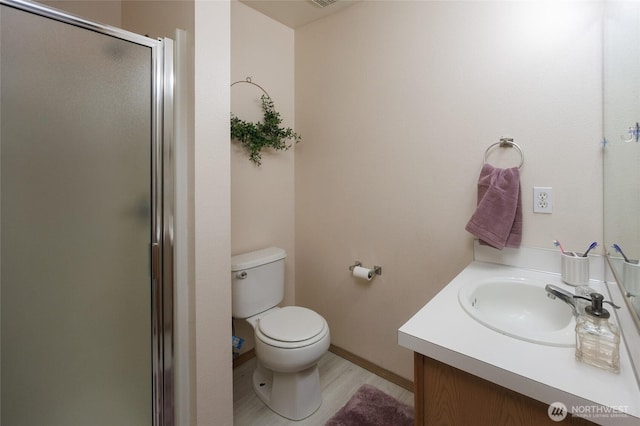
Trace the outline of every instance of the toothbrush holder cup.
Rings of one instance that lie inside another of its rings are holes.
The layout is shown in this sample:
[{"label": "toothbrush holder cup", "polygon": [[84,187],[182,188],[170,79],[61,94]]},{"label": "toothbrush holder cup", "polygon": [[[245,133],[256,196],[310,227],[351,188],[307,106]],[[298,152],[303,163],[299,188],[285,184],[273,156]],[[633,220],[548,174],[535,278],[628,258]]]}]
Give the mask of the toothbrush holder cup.
[{"label": "toothbrush holder cup", "polygon": [[640,264],[636,261],[631,261],[627,262],[625,261],[623,265],[623,284],[626,291],[631,294],[637,297],[640,296]]},{"label": "toothbrush holder cup", "polygon": [[581,286],[588,285],[589,281],[589,257],[582,257],[582,253],[561,253],[561,278],[564,283],[574,286]]}]

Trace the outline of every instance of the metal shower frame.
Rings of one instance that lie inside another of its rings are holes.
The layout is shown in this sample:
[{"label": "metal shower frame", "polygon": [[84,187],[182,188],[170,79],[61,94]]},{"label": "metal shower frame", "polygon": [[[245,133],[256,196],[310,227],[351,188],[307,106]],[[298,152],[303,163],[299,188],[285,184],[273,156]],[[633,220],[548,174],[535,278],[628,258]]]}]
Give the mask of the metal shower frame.
[{"label": "metal shower frame", "polygon": [[151,166],[151,231],[150,252],[152,332],[152,409],[153,426],[173,426],[175,422],[174,403],[174,293],[173,289],[174,259],[174,241],[173,237],[174,221],[173,113],[174,89],[173,41],[168,38],[154,39],[110,26],[96,23],[50,7],[24,0],[0,0],[0,5],[6,6],[151,48],[152,67]]}]

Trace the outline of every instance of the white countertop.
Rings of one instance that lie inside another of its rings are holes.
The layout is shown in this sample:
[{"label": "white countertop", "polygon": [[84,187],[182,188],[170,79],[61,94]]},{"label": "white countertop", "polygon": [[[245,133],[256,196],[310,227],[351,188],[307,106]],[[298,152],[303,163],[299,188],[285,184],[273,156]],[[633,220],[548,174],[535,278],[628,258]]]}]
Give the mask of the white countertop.
[{"label": "white countertop", "polygon": [[[575,360],[575,348],[555,347],[531,343],[510,337],[483,326],[464,311],[458,300],[458,290],[466,283],[494,277],[509,277],[526,278],[553,284],[573,292],[573,288],[562,283],[559,274],[475,261],[468,266],[404,325],[398,330],[398,343],[404,347],[545,403],[563,402],[571,413],[573,406],[577,410],[591,410],[591,415],[584,415],[588,420],[605,425],[640,424],[640,391],[624,341],[620,345],[620,373],[616,374],[583,364]],[[609,298],[603,281],[591,280],[589,285]],[[612,413],[611,407],[618,409],[618,413]]]}]

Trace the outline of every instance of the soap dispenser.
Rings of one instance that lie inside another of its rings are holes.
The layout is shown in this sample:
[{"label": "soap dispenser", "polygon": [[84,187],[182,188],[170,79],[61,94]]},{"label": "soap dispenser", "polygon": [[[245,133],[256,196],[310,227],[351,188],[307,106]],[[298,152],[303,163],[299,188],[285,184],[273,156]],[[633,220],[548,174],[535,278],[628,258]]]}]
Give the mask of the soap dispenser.
[{"label": "soap dispenser", "polygon": [[578,317],[576,324],[576,346],[575,357],[578,361],[619,374],[619,355],[620,333],[619,329],[616,325],[609,322],[610,313],[603,307],[603,303],[610,303],[614,308],[619,308],[612,303],[607,301],[603,301],[603,296],[598,293],[591,293],[591,305],[585,308],[585,314]]}]

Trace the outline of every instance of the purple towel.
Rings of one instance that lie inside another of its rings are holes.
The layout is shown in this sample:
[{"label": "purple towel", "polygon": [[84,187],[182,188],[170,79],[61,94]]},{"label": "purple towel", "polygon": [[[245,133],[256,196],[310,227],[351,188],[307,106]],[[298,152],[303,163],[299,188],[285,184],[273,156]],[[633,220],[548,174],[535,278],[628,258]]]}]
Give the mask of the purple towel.
[{"label": "purple towel", "polygon": [[499,249],[506,247],[516,248],[520,246],[522,231],[522,208],[519,171],[517,167],[506,169],[499,169],[485,163],[481,171],[478,182],[478,196],[477,209],[467,224],[465,229],[485,243]]}]

